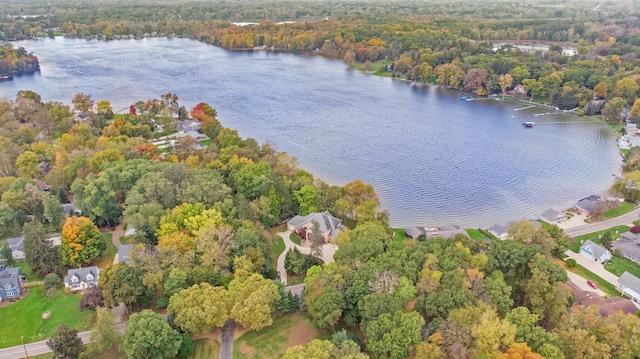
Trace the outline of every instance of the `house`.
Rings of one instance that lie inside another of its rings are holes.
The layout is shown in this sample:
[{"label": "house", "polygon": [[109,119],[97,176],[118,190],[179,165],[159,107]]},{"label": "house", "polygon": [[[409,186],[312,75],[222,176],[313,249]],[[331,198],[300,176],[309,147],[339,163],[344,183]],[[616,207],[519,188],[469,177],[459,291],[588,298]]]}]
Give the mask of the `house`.
[{"label": "house", "polygon": [[583,213],[587,215],[587,216],[591,214],[599,203],[600,201],[600,197],[596,195],[592,195],[582,199],[576,203],[573,207],[579,214]]},{"label": "house", "polygon": [[123,262],[127,264],[131,264],[132,260],[130,256],[130,253],[134,245],[130,244],[124,244],[119,246],[118,253],[115,257],[114,261],[114,265],[120,262]]},{"label": "house", "polygon": [[175,138],[190,137],[197,141],[203,141],[209,139],[209,137],[203,134],[196,131],[186,131],[188,132],[183,132],[175,134]]},{"label": "house", "polygon": [[426,236],[426,231],[425,227],[415,226],[411,226],[413,227],[405,228],[404,231],[405,235],[412,237],[416,241],[421,234],[425,234]]},{"label": "house", "polygon": [[618,239],[612,244],[612,248],[619,251],[622,256],[636,263],[640,264],[640,236],[631,232],[624,232],[619,239]]},{"label": "house", "polygon": [[66,204],[62,204],[62,205],[65,215],[66,216],[81,215],[82,213],[76,206],[71,203],[64,203]]},{"label": "house", "polygon": [[548,223],[558,223],[567,220],[567,216],[564,212],[559,212],[553,209],[549,209],[543,213],[539,216],[539,219],[544,221]]},{"label": "house", "polygon": [[346,228],[346,226],[342,225],[341,220],[333,216],[327,211],[319,213],[317,211],[306,216],[300,216],[298,215],[287,221],[287,229],[293,231],[298,231],[304,228],[306,231],[306,240],[309,240],[314,224],[318,223],[319,227],[324,239],[325,243],[328,242],[335,237],[335,235]]},{"label": "house", "polygon": [[51,170],[52,169],[51,165],[47,162],[45,161],[43,161],[38,163],[38,167],[42,174],[44,175],[48,174]]},{"label": "house", "polygon": [[34,179],[34,181],[36,184],[36,185],[40,191],[48,191],[52,188],[51,187],[50,185],[46,183],[46,181],[39,179]]},{"label": "house", "polygon": [[611,254],[607,249],[600,245],[595,243],[590,240],[586,240],[580,248],[580,253],[584,256],[590,259],[602,264],[612,259]]},{"label": "house", "polygon": [[0,265],[0,302],[4,299],[18,298],[23,292],[24,290],[24,282],[25,278],[22,274],[20,268],[7,267]]},{"label": "house", "polygon": [[405,229],[405,235],[410,236],[415,240],[422,234],[424,234],[426,238],[442,238],[447,239],[452,238],[459,234],[467,235],[465,231],[456,225],[447,225],[440,227],[422,227],[416,226],[410,227]]},{"label": "house", "polygon": [[94,285],[98,284],[99,273],[100,271],[97,266],[91,266],[91,267],[72,269],[68,269],[68,275],[64,278],[64,282],[65,288],[70,288],[72,291],[86,289]]},{"label": "house", "polygon": [[182,121],[176,121],[176,130],[180,132],[185,133],[192,131],[196,132],[201,130],[200,122],[195,120],[184,120]]},{"label": "house", "polygon": [[637,277],[626,271],[618,278],[617,286],[622,292],[622,293],[630,297],[631,300],[636,307],[640,309],[640,278]]},{"label": "house", "polygon": [[23,247],[24,240],[24,236],[20,236],[20,237],[9,238],[5,241],[9,246],[11,248],[12,254],[13,259],[17,260],[21,260],[25,259],[25,255]]},{"label": "house", "polygon": [[594,305],[599,309],[601,316],[605,318],[613,314],[619,310],[626,314],[633,314],[638,310],[631,300],[620,297],[604,298],[590,291],[581,290],[577,285],[568,280],[567,284],[570,288],[576,299],[576,302],[584,306]]},{"label": "house", "polygon": [[51,234],[46,240],[54,247],[61,246],[61,234]]},{"label": "house", "polygon": [[507,239],[508,235],[507,228],[503,226],[496,224],[488,228],[488,232],[497,238],[501,240],[503,240]]}]

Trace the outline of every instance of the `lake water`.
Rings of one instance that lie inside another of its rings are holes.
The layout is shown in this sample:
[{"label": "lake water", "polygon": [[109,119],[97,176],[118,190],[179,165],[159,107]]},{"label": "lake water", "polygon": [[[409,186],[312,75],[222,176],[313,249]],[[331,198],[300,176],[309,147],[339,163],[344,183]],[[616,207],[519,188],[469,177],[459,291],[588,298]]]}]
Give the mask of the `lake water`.
[{"label": "lake water", "polygon": [[[18,90],[29,89],[40,94],[44,101],[61,101],[68,104],[77,92],[90,93],[95,100],[110,100],[115,111],[123,110],[136,101],[157,98],[168,92],[176,93],[188,109],[203,100],[215,107],[224,126],[238,130],[241,136],[275,143],[277,149],[298,157],[300,165],[331,184],[341,185],[359,178],[373,184],[393,226],[458,224],[464,227],[484,227],[523,218],[535,218],[547,208],[565,209],[581,198],[591,194],[605,194],[622,164],[613,132],[600,123],[586,122],[575,116],[533,116],[541,109],[513,110],[526,106],[490,100],[460,102],[461,92],[367,75],[351,69],[340,60],[271,52],[229,52],[194,40],[160,38],[103,42],[61,38],[24,41],[16,43],[35,53],[40,58],[41,72],[0,83],[0,97],[14,98]],[[552,123],[527,130],[520,124],[526,121]]]}]

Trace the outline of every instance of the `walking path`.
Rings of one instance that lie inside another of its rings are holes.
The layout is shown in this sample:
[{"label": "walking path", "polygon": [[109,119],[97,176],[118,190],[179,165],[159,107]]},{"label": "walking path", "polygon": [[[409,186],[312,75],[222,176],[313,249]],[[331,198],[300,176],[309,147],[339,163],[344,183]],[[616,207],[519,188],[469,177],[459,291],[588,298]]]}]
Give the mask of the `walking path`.
[{"label": "walking path", "polygon": [[618,277],[613,274],[605,269],[603,265],[595,261],[589,259],[579,253],[576,253],[568,249],[565,253],[567,256],[573,259],[579,264],[600,277],[606,281],[617,287]]},{"label": "walking path", "polygon": [[[310,248],[301,246],[294,243],[290,240],[291,230],[285,232],[275,233],[283,239],[285,245],[285,249],[278,258],[277,269],[280,273],[280,279],[282,283],[287,284],[287,274],[284,265],[286,255],[289,249],[297,248],[301,253],[306,254],[310,254]],[[326,263],[333,262],[334,255],[338,248],[336,245],[328,243],[323,245],[322,248],[323,255],[321,259]]]}]

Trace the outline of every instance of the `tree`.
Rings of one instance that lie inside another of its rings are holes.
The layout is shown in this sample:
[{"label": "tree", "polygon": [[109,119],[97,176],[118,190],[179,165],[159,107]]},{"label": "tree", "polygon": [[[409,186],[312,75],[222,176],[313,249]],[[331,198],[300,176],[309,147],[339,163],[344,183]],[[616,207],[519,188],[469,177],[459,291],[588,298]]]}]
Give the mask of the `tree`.
[{"label": "tree", "polygon": [[44,209],[44,216],[52,225],[55,230],[60,229],[60,224],[65,215],[63,206],[57,196],[47,192],[42,194],[43,205]]},{"label": "tree", "polygon": [[625,77],[616,82],[614,92],[614,96],[622,98],[625,100],[625,104],[632,104],[636,98],[638,90],[640,86],[633,78],[629,77]]},{"label": "tree", "polygon": [[367,326],[365,332],[365,336],[367,347],[372,354],[377,357],[405,358],[408,357],[410,347],[416,345],[422,341],[421,331],[426,321],[416,312],[406,313],[402,312],[386,313],[371,321]]},{"label": "tree", "polygon": [[83,350],[83,345],[81,340],[78,336],[78,331],[70,328],[66,325],[60,324],[49,341],[47,341],[47,346],[53,351],[53,358],[58,359],[77,359]]},{"label": "tree", "polygon": [[83,294],[79,306],[79,310],[96,310],[96,308],[104,306],[104,298],[102,292],[102,290],[97,284],[86,289]]},{"label": "tree", "polygon": [[100,272],[99,282],[104,298],[104,302],[107,307],[111,307],[123,303],[129,307],[135,304],[141,305],[150,300],[153,294],[145,285],[143,281],[144,273],[142,269],[121,262],[108,267]]},{"label": "tree", "polygon": [[84,112],[88,112],[92,108],[94,104],[94,100],[92,99],[90,95],[85,94],[81,93],[77,93],[72,100],[74,107],[77,111]]},{"label": "tree", "polygon": [[23,245],[26,259],[32,270],[38,275],[43,276],[54,271],[61,261],[60,255],[57,249],[52,246],[51,242],[47,240],[48,233],[41,222],[33,221],[25,224],[23,228],[23,234],[25,237]]},{"label": "tree", "polygon": [[630,113],[629,118],[631,121],[635,121],[640,120],[640,98],[639,98],[637,99],[636,99],[631,109]]},{"label": "tree", "polygon": [[95,258],[100,256],[107,246],[105,238],[100,232],[98,228],[93,224],[89,218],[72,216],[67,218],[63,226],[62,231],[61,247],[64,263],[79,267],[84,264],[89,262]]},{"label": "tree", "polygon": [[127,354],[127,358],[134,359],[145,359],[149,358],[168,359],[175,357],[179,351],[182,341],[182,336],[169,325],[166,318],[149,310],[146,309],[138,313],[133,314],[128,322],[119,348]]},{"label": "tree", "polygon": [[44,285],[45,289],[55,288],[59,285],[61,284],[61,279],[59,275],[55,273],[48,273],[44,278]]},{"label": "tree", "polygon": [[501,354],[496,357],[498,359],[544,359],[544,357],[539,354],[533,352],[526,343],[513,343],[509,348],[506,353]]},{"label": "tree", "polygon": [[298,204],[298,215],[305,216],[313,212],[318,212],[317,201],[317,188],[312,185],[303,185],[300,189],[293,192],[294,198]]},{"label": "tree", "polygon": [[622,111],[626,104],[626,100],[620,97],[615,97],[609,100],[608,100],[603,109],[602,114],[605,119],[606,120],[614,122],[618,122],[622,121]]},{"label": "tree", "polygon": [[323,253],[324,238],[320,230],[318,222],[314,222],[313,225],[311,235],[311,239],[310,254],[315,257],[319,258],[322,257]]},{"label": "tree", "polygon": [[354,215],[354,219],[358,220],[358,210],[361,203],[365,201],[372,200],[378,203],[378,198],[372,185],[363,183],[361,180],[356,180],[345,185],[345,199],[349,205],[351,210]]},{"label": "tree", "polygon": [[90,337],[91,342],[89,351],[93,354],[100,354],[111,349],[114,345],[118,343],[120,335],[119,334],[116,327],[113,315],[110,309],[105,307],[99,307],[95,310],[97,314],[96,319],[96,323]]},{"label": "tree", "polygon": [[606,231],[602,236],[601,241],[601,245],[606,248],[610,248],[611,245],[613,240],[612,235],[610,231]]},{"label": "tree", "polygon": [[164,292],[166,296],[170,298],[173,295],[179,292],[184,289],[189,287],[188,273],[184,271],[179,268],[173,268],[169,274],[165,279],[164,284]]},{"label": "tree", "polygon": [[513,77],[509,74],[499,75],[499,83],[501,88],[503,99],[505,93],[507,89],[511,87],[513,83]]},{"label": "tree", "polygon": [[12,251],[8,243],[5,243],[0,249],[0,260],[4,262],[5,265],[9,267],[13,267],[15,264],[15,259],[13,258]]},{"label": "tree", "polygon": [[97,110],[97,114],[104,117],[106,120],[113,118],[114,116],[113,110],[110,102],[106,100],[101,100],[96,103]]}]

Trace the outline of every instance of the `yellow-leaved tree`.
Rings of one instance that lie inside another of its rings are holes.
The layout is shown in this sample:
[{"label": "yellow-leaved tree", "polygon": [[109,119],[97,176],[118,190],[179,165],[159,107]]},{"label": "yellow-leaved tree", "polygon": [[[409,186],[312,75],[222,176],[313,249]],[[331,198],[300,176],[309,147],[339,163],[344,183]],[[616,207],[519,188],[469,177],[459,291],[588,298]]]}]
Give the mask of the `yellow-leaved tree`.
[{"label": "yellow-leaved tree", "polygon": [[106,242],[99,230],[89,218],[85,217],[67,217],[62,229],[61,247],[64,263],[73,266],[78,266],[91,262],[94,258],[99,257],[106,248]]}]

